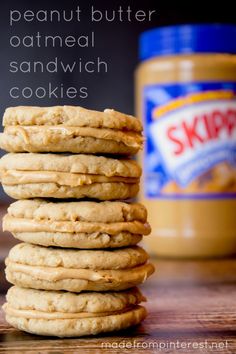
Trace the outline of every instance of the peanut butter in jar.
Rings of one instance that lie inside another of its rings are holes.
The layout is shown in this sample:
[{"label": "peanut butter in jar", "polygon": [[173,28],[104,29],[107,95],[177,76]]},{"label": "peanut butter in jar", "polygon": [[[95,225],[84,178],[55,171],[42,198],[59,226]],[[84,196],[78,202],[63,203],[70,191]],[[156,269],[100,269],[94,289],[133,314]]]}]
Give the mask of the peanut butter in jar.
[{"label": "peanut butter in jar", "polygon": [[137,114],[144,122],[146,141],[142,161],[144,171],[140,201],[147,207],[153,232],[152,237],[144,240],[149,251],[159,256],[176,257],[206,257],[231,255],[236,253],[236,26],[212,24],[202,25],[185,25],[159,28],[143,33],[140,42],[140,56],[142,61],[136,72],[136,90]]}]

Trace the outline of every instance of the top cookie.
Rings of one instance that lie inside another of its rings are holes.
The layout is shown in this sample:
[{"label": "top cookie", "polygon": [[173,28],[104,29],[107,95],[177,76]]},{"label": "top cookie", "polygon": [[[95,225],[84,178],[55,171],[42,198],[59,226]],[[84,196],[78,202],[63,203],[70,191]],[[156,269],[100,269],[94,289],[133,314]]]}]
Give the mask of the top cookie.
[{"label": "top cookie", "polygon": [[14,152],[67,152],[80,153],[135,154],[142,146],[143,141],[142,134],[142,124],[137,118],[117,112],[111,109],[106,109],[102,112],[88,110],[81,107],[75,106],[35,107],[20,106],[6,109],[3,119],[3,124],[5,127],[4,133],[0,135],[0,146],[7,151]]},{"label": "top cookie", "polygon": [[87,109],[77,106],[62,106],[44,107],[22,106],[10,107],[6,109],[3,119],[3,126],[22,125],[20,126],[47,125],[51,126],[56,125],[60,125],[80,127],[105,128],[119,130],[124,130],[138,132],[142,132],[142,123],[135,117],[118,112],[112,109],[106,109],[102,112]]}]

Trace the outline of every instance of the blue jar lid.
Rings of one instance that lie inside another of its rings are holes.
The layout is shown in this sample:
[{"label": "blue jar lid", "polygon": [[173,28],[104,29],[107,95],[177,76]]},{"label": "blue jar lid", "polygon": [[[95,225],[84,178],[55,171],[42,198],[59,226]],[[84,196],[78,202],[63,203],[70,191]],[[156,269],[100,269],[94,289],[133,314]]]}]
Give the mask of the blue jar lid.
[{"label": "blue jar lid", "polygon": [[188,25],[178,25],[158,28],[144,32],[140,37],[140,45],[139,52],[141,61],[156,56],[160,56],[177,54],[200,53],[236,53],[236,25],[226,24],[190,24]]}]

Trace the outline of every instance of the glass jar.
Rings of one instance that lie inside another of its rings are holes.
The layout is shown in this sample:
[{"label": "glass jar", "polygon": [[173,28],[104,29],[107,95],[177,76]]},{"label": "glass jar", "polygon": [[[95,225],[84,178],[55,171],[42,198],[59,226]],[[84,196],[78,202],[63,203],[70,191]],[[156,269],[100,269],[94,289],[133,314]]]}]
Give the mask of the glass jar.
[{"label": "glass jar", "polygon": [[230,255],[236,253],[236,54],[236,25],[202,25],[185,25],[159,28],[143,33],[140,40],[140,56],[142,61],[136,72],[136,98],[138,115],[144,122],[146,142],[142,157],[143,177],[140,201],[147,207],[153,232],[151,237],[144,238],[149,251],[159,256],[176,257],[205,257]]}]

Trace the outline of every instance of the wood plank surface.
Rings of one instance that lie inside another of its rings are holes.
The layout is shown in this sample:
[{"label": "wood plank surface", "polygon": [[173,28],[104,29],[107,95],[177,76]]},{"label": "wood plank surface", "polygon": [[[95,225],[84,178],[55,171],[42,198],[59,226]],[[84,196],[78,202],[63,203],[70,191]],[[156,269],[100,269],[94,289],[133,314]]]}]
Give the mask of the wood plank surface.
[{"label": "wood plank surface", "polygon": [[[104,353],[196,353],[236,353],[236,259],[222,259],[220,260],[198,261],[176,261],[160,260],[154,261],[157,269],[155,273],[142,288],[149,300],[146,305],[149,311],[149,315],[142,325],[118,333],[93,337],[66,339],[45,338],[31,335],[15,330],[6,324],[2,311],[0,317],[0,353],[93,353],[97,354]],[[5,301],[1,296],[1,302]]]}]

